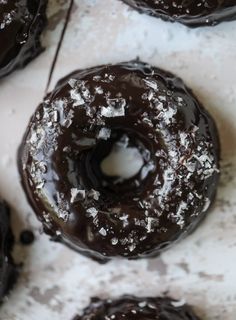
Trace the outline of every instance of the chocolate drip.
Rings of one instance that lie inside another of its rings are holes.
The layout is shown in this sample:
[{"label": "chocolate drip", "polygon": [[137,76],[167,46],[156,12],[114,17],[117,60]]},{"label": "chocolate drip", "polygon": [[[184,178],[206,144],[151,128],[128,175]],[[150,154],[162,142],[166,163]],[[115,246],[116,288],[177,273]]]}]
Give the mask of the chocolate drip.
[{"label": "chocolate drip", "polygon": [[47,93],[49,88],[54,71],[58,58],[63,41],[65,35],[70,19],[70,18],[72,11],[74,3],[74,0],[70,0],[70,4],[68,9],[65,21],[62,31],[57,47],[52,63],[50,70],[47,84],[45,92]]}]

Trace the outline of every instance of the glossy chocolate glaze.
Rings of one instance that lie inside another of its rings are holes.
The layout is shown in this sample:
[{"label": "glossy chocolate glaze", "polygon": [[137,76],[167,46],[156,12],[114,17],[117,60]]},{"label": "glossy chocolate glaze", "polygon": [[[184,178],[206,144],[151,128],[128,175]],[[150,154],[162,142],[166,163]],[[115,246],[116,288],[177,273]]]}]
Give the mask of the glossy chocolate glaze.
[{"label": "glossy chocolate glaze", "polygon": [[75,317],[73,320],[94,320],[99,319],[114,320],[121,320],[125,319],[130,320],[155,320],[200,320],[189,306],[169,298],[139,298],[131,296],[124,296],[119,299],[115,300],[101,300],[97,298],[93,298],[90,305],[85,309],[83,315]]},{"label": "glossy chocolate glaze", "polygon": [[159,17],[165,20],[168,20],[172,22],[176,21],[184,24],[190,27],[208,26],[212,26],[224,21],[230,21],[236,19],[236,0],[189,0],[191,1],[179,0],[175,1],[169,0],[161,0],[157,1],[149,0],[121,0],[128,4],[142,13],[146,13],[153,16]]},{"label": "glossy chocolate glaze", "polygon": [[45,12],[47,3],[47,0],[33,0],[29,1],[25,0],[5,0],[0,2],[0,78],[8,74],[17,68],[23,67],[30,61],[43,51],[42,50],[39,37],[46,23],[46,16]]},{"label": "glossy chocolate glaze", "polygon": [[[219,144],[217,131],[213,120],[210,116],[180,79],[169,73],[141,62],[131,62],[76,71],[61,80],[53,92],[49,94],[38,108],[31,119],[19,150],[19,169],[24,189],[30,203],[43,224],[45,232],[85,255],[101,261],[106,261],[113,257],[139,258],[156,256],[165,248],[193,231],[206,214],[207,210],[214,199],[219,177]],[[125,146],[137,147],[145,163],[137,175],[127,180],[105,176],[101,171],[100,164],[118,141]]]},{"label": "glossy chocolate glaze", "polygon": [[11,256],[12,246],[13,248],[14,239],[10,228],[9,213],[9,208],[4,202],[0,202],[0,302],[10,289],[11,289],[15,282],[18,274],[18,272],[16,267]]}]

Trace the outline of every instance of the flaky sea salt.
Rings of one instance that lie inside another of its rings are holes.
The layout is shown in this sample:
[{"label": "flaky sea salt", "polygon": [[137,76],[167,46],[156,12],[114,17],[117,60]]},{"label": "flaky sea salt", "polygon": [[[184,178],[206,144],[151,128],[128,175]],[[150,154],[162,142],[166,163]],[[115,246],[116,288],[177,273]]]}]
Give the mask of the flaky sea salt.
[{"label": "flaky sea salt", "polygon": [[99,231],[99,232],[102,236],[106,236],[107,235],[107,231],[103,228],[102,227]]},{"label": "flaky sea salt", "polygon": [[107,102],[108,106],[106,107],[103,106],[101,109],[101,115],[108,118],[116,117],[120,117],[125,115],[125,109],[126,103],[125,99],[120,98],[117,98],[113,99],[107,99]]},{"label": "flaky sea salt", "polygon": [[94,207],[90,207],[92,208],[88,208],[86,211],[91,217],[95,218],[98,212],[98,210]]},{"label": "flaky sea salt", "polygon": [[103,129],[102,127],[97,136],[98,139],[106,140],[110,138],[111,133],[111,129],[107,128],[104,127]]},{"label": "flaky sea salt", "polygon": [[86,194],[85,191],[86,190],[80,190],[76,188],[72,188],[71,191],[71,198],[70,202],[73,203],[77,201],[85,199]]}]

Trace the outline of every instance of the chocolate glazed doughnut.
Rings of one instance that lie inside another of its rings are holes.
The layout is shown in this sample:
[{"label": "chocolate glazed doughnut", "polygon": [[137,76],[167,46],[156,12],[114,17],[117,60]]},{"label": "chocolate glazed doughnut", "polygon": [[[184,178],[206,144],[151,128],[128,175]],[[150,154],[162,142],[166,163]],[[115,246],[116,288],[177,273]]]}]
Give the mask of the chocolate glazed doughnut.
[{"label": "chocolate glazed doughnut", "polygon": [[18,273],[17,268],[13,261],[11,254],[12,248],[13,248],[14,240],[10,227],[9,214],[9,209],[5,202],[0,201],[0,303],[3,298],[7,293],[13,286],[16,280]]},{"label": "chocolate glazed doughnut", "polygon": [[126,3],[141,12],[173,22],[177,21],[190,27],[208,26],[212,26],[224,21],[230,21],[236,19],[236,0],[192,0],[188,1],[184,0],[179,0],[175,1],[169,0],[160,0],[156,1],[150,0],[122,0]]},{"label": "chocolate glazed doughnut", "polygon": [[[110,65],[76,71],[61,80],[54,91],[48,95],[32,117],[19,150],[19,168],[23,187],[30,203],[43,224],[46,233],[82,253],[100,261],[105,261],[113,257],[141,258],[157,256],[163,249],[192,232],[204,217],[215,196],[219,175],[219,141],[214,121],[180,79],[169,73],[141,62],[131,62]],[[113,172],[108,166],[113,163]]]},{"label": "chocolate glazed doughnut", "polygon": [[84,311],[83,315],[75,317],[73,320],[87,320],[106,319],[108,320],[113,319],[120,320],[125,319],[136,320],[140,319],[151,320],[155,319],[164,320],[200,320],[189,306],[169,298],[138,298],[131,296],[124,296],[119,299],[115,300],[102,300],[95,298],[93,298],[90,305]]},{"label": "chocolate glazed doughnut", "polygon": [[46,23],[46,16],[45,12],[47,3],[47,0],[33,0],[29,1],[25,0],[5,0],[0,2],[0,78],[8,74],[17,68],[23,67],[31,60],[37,56],[42,50],[40,42],[40,35]]}]

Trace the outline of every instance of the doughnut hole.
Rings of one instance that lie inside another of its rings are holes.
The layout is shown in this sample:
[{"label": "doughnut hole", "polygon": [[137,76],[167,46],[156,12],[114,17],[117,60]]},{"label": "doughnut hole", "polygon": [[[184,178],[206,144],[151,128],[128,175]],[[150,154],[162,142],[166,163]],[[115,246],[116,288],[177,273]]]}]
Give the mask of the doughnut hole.
[{"label": "doughnut hole", "polygon": [[84,177],[83,181],[87,181],[86,187],[98,190],[103,194],[115,197],[125,196],[126,192],[130,193],[141,188],[143,190],[145,187],[145,182],[155,167],[154,160],[147,146],[133,133],[128,133],[121,131],[115,131],[111,133],[111,138],[107,140],[100,140],[94,148],[85,154],[85,161],[79,163],[85,164],[84,168],[79,171],[83,173]]}]

